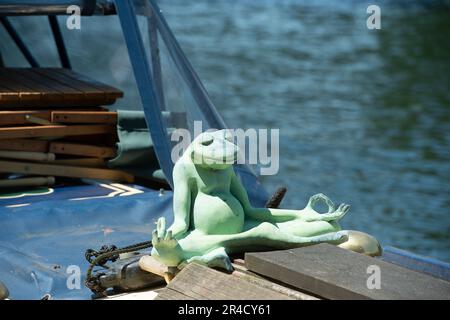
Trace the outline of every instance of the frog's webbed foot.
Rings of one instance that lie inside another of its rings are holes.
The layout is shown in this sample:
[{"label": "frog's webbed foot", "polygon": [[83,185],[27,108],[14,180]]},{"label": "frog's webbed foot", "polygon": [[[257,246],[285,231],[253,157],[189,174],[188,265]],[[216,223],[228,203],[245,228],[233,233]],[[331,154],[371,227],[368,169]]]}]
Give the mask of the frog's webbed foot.
[{"label": "frog's webbed foot", "polygon": [[[334,204],[329,197],[323,194],[316,194],[310,198],[308,203],[305,209],[306,210],[313,213],[305,216],[305,221],[336,221],[342,219],[346,215],[350,208],[350,205],[342,204],[336,209]],[[324,202],[328,207],[328,212],[320,214],[314,208],[319,201]]]},{"label": "frog's webbed foot", "polygon": [[157,222],[157,228],[153,231],[152,236],[152,242],[153,248],[151,254],[155,259],[163,263],[168,266],[176,266],[181,263],[184,259],[183,255],[183,251],[178,242],[173,236],[171,230],[167,231],[166,226],[165,217],[160,217]]},{"label": "frog's webbed foot", "polygon": [[195,256],[187,260],[187,262],[198,262],[206,265],[209,267],[215,267],[227,270],[227,271],[232,272],[234,269],[232,265],[229,257],[223,247],[219,247],[201,256]]}]

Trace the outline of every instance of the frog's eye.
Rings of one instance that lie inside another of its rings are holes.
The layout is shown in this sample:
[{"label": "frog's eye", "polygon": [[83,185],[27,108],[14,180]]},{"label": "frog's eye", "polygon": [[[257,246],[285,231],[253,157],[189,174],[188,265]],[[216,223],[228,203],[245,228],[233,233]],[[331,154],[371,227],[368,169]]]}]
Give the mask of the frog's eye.
[{"label": "frog's eye", "polygon": [[225,133],[225,138],[228,142],[232,142],[233,143],[234,136],[228,131]]},{"label": "frog's eye", "polygon": [[207,137],[201,141],[201,144],[204,146],[208,146],[212,144],[213,142],[213,137]]}]

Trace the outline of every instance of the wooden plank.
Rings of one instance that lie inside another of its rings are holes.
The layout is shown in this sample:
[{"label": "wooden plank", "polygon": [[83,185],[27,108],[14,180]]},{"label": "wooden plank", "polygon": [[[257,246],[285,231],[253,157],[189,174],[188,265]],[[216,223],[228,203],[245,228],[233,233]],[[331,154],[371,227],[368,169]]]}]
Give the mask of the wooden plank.
[{"label": "wooden plank", "polygon": [[69,111],[53,111],[51,115],[51,121],[61,123],[104,123],[117,124],[117,113],[115,112],[102,111],[96,112],[91,112]]},{"label": "wooden plank", "polygon": [[42,97],[40,93],[33,90],[22,83],[15,78],[13,73],[0,73],[0,81],[8,90],[13,91],[18,93],[18,99],[23,100],[38,100]]},{"label": "wooden plank", "polygon": [[53,125],[51,126],[37,126],[15,127],[6,127],[0,128],[0,139],[15,139],[22,138],[45,137],[53,137],[76,136],[98,134],[110,134],[115,132],[115,127],[107,125],[74,125],[70,126],[64,125]]},{"label": "wooden plank", "polygon": [[51,153],[60,154],[74,155],[90,157],[105,158],[111,158],[116,156],[116,150],[115,148],[90,145],[79,144],[62,142],[52,142],[49,149]]},{"label": "wooden plank", "polygon": [[50,111],[33,111],[0,111],[0,126],[13,125],[17,125],[30,124],[30,122],[27,118],[27,116],[31,116],[35,117],[49,121],[51,120],[51,115]]},{"label": "wooden plank", "polygon": [[134,177],[124,172],[116,170],[92,168],[46,164],[24,162],[6,161],[0,160],[0,172],[9,173],[34,174],[39,175],[44,175],[65,177],[97,179],[131,183],[134,181]]},{"label": "wooden plank", "polygon": [[[57,159],[51,162],[53,164],[65,166],[90,167],[95,168],[107,167],[106,166],[106,164],[104,160],[99,158],[72,158],[70,159]],[[47,163],[49,162],[44,162]]]},{"label": "wooden plank", "polygon": [[123,92],[114,87],[108,85],[98,81],[96,81],[80,74],[67,69],[58,69],[58,72],[67,76],[74,80],[84,83],[86,83],[106,93],[109,98],[117,99],[118,98],[123,97]]},{"label": "wooden plank", "polygon": [[162,288],[164,289],[160,289],[156,290],[157,294],[158,294],[155,298],[154,300],[194,300],[194,298],[188,296],[180,292],[173,290],[169,288]]},{"label": "wooden plank", "polygon": [[9,103],[13,101],[15,101],[19,99],[19,93],[11,90],[11,89],[8,88],[4,82],[0,80],[0,104],[4,104]]},{"label": "wooden plank", "polygon": [[[45,81],[52,84],[55,87],[59,88],[60,91],[64,92],[64,99],[76,103],[76,101],[85,99],[88,100],[101,100],[106,98],[106,94],[103,92],[92,87],[85,83],[81,83],[85,87],[80,87],[63,74],[57,71],[60,69],[46,68],[33,68],[32,71],[37,74]],[[87,86],[88,90],[85,89]]]},{"label": "wooden plank", "polygon": [[51,153],[38,152],[18,151],[6,151],[0,150],[0,158],[13,159],[19,160],[34,161],[54,161],[55,159],[55,154]]},{"label": "wooden plank", "polygon": [[[255,253],[246,253],[245,258],[247,268],[254,272],[328,299],[450,299],[450,283],[439,279],[385,262],[379,259],[366,256],[328,244],[320,244],[297,249],[278,251]],[[368,266],[377,266],[380,271],[380,289],[373,288],[369,289],[367,285],[369,276],[373,275]]]},{"label": "wooden plank", "polygon": [[259,286],[267,288],[283,294],[297,300],[319,300],[319,298],[298,290],[295,290],[269,280],[259,275],[252,272],[245,268],[245,263],[243,259],[243,265],[237,264],[234,261],[232,264],[234,268],[233,275],[237,277],[241,277],[250,282],[258,285]]},{"label": "wooden plank", "polygon": [[[63,101],[70,103],[77,104],[77,102],[82,101],[89,97],[85,95],[85,93],[79,90],[75,89],[68,85],[48,76],[42,69],[38,68],[32,68],[28,74],[28,76],[33,78],[34,80],[38,80],[45,84],[45,85],[50,87],[63,93]],[[91,98],[95,100],[103,97],[98,94]]]},{"label": "wooden plank", "polygon": [[123,96],[123,92],[113,87],[101,83],[75,73],[69,70],[58,68],[0,68],[0,106],[15,107],[21,106],[26,108],[48,106],[55,107],[68,106],[72,107],[85,106],[93,106],[112,103],[118,98]]},{"label": "wooden plank", "polygon": [[284,300],[286,299],[291,300],[292,298],[288,296],[272,290],[259,286],[244,279],[194,263],[190,263],[184,269],[180,271],[172,281],[168,284],[166,288],[186,295],[194,299],[217,300]]},{"label": "wooden plank", "polygon": [[39,140],[25,139],[3,140],[0,139],[0,150],[18,151],[41,152],[47,152],[49,148],[49,142],[47,141]]},{"label": "wooden plank", "polygon": [[[33,104],[39,103],[43,101],[50,104],[60,102],[58,101],[63,101],[64,96],[62,92],[54,88],[50,85],[44,82],[37,76],[31,72],[31,69],[19,68],[0,68],[0,74],[9,74],[14,73],[14,75],[17,79],[19,81],[32,90],[34,90],[40,93],[40,98],[33,101]],[[20,104],[25,105],[23,102]]]}]

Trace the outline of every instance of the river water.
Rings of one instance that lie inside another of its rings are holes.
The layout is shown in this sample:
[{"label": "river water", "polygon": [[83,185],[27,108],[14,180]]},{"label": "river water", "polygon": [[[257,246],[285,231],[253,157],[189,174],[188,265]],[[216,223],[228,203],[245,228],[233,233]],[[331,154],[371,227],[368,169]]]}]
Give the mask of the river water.
[{"label": "river water", "polygon": [[342,223],[345,228],[363,230],[377,237],[383,245],[390,245],[450,261],[450,7],[443,2],[425,1],[419,4],[410,1],[370,2],[381,7],[381,30],[368,30],[366,24],[368,3],[364,1],[236,0],[211,1],[199,0],[189,4],[181,0],[168,0],[161,3],[165,15],[180,43],[203,81],[219,111],[231,128],[280,128],[280,169],[278,175],[261,177],[269,191],[274,191],[278,185],[287,185],[288,191],[282,206],[294,208],[304,207],[310,195],[323,192],[336,203],[345,202],[352,206]]}]

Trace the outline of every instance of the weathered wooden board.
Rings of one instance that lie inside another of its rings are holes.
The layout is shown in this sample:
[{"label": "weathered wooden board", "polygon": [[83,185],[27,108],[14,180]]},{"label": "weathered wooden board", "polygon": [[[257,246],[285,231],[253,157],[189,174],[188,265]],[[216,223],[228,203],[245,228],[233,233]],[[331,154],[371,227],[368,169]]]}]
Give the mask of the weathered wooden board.
[{"label": "weathered wooden board", "polygon": [[57,68],[0,68],[0,107],[21,107],[36,108],[44,106],[58,107],[67,106],[73,107],[86,106],[106,105],[114,103],[116,99],[123,96],[123,92],[113,87],[98,82],[67,69]]},{"label": "weathered wooden board", "polygon": [[[254,272],[328,299],[450,299],[450,283],[442,280],[385,262],[379,259],[370,257],[343,249],[327,244],[321,244],[297,249],[245,254],[246,267]],[[380,271],[380,289],[368,289],[367,282],[374,283],[369,278],[374,272],[368,272],[368,266],[377,266]]]},{"label": "weathered wooden board", "polygon": [[164,289],[160,289],[156,290],[157,294],[158,294],[154,300],[195,300],[195,299],[189,296],[177,291],[169,289],[170,288],[162,288]]},{"label": "weathered wooden board", "polygon": [[[66,166],[84,167],[97,168],[104,168],[106,167],[106,163],[104,159],[98,158],[71,158],[67,159],[57,159],[51,162],[51,164]],[[48,164],[48,162],[44,162],[42,163]]]},{"label": "weathered wooden board", "polygon": [[28,117],[30,116],[38,118],[49,121],[51,120],[50,111],[0,111],[0,126],[22,125],[26,124],[30,125],[31,123]]},{"label": "weathered wooden board", "polygon": [[6,139],[4,140],[0,139],[0,150],[18,151],[39,152],[48,152],[49,147],[49,143],[48,141],[32,139],[16,139],[10,140]]},{"label": "weathered wooden board", "polygon": [[19,160],[32,161],[54,161],[55,159],[55,154],[51,153],[39,152],[17,151],[8,151],[0,150],[0,158]]},{"label": "weathered wooden board", "polygon": [[132,183],[134,181],[134,177],[124,172],[116,170],[93,168],[69,166],[25,162],[7,161],[0,160],[0,172],[7,173],[13,173],[30,174],[54,176],[68,177],[83,178],[98,179]]},{"label": "weathered wooden board", "polygon": [[47,126],[37,126],[15,127],[0,127],[0,139],[19,139],[23,138],[46,137],[55,137],[76,136],[98,134],[111,134],[116,132],[115,126],[105,125],[49,125]]},{"label": "weathered wooden board", "polygon": [[66,111],[53,111],[51,115],[51,122],[64,123],[109,123],[113,124],[117,123],[117,112],[100,111],[96,112]]},{"label": "weathered wooden board", "polygon": [[167,286],[156,299],[178,299],[180,294],[192,299],[217,300],[283,300],[292,298],[284,294],[259,286],[244,279],[200,265],[196,263],[191,263],[186,266]]},{"label": "weathered wooden board", "polygon": [[75,155],[80,156],[99,158],[110,158],[115,157],[116,153],[116,148],[97,146],[72,143],[60,142],[51,142],[50,145],[49,152],[57,154]]}]

